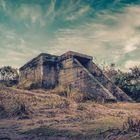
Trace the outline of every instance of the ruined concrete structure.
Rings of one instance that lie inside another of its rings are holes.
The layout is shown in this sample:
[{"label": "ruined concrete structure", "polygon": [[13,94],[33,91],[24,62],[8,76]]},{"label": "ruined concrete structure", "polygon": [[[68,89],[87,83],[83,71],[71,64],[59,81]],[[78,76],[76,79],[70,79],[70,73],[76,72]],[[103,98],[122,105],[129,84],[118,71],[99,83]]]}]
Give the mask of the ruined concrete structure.
[{"label": "ruined concrete structure", "polygon": [[70,51],[60,56],[57,56],[44,53],[41,54],[20,68],[20,84],[25,87],[28,88],[43,88],[50,89],[54,88],[58,86],[62,86],[69,89],[70,90],[76,90],[83,93],[88,96],[87,97],[87,98],[91,98],[97,100],[108,101],[112,100],[113,101],[131,101],[132,99],[126,95],[123,91],[110,81],[110,79],[103,73],[101,69],[99,69],[97,65],[92,61],[94,59],[90,56]]}]

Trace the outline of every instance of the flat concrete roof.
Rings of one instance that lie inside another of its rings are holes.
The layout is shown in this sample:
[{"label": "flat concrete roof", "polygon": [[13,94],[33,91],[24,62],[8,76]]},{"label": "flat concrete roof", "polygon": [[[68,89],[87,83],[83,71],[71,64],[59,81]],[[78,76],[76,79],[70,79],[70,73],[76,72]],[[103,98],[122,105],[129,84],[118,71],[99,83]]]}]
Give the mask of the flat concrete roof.
[{"label": "flat concrete roof", "polygon": [[78,52],[69,51],[65,53],[60,56],[60,58],[61,60],[73,57],[76,56],[74,57],[79,57],[91,60],[93,59],[93,57],[85,54],[78,53]]},{"label": "flat concrete roof", "polygon": [[40,60],[40,59],[43,55],[45,58],[45,56],[50,58],[53,57],[59,57],[57,56],[46,53],[42,53],[40,54],[36,57],[32,59],[29,61],[18,70],[20,70],[27,69],[25,68],[30,67],[31,64]]},{"label": "flat concrete roof", "polygon": [[28,62],[19,69],[19,70],[23,70],[26,69],[26,68],[31,66],[33,62],[34,63],[36,62],[39,61],[42,56],[50,58],[53,57],[58,57],[58,58],[60,61],[66,59],[73,57],[79,57],[91,60],[94,58],[91,56],[90,56],[76,52],[70,51],[69,51],[65,53],[60,56],[52,55],[47,53],[43,53],[39,54],[39,55]]}]

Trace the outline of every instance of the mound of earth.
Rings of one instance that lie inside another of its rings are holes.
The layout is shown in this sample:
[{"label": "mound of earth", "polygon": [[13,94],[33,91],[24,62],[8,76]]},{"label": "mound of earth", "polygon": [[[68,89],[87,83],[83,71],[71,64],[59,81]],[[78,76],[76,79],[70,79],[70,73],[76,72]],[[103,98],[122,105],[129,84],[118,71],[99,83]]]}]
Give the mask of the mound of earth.
[{"label": "mound of earth", "polygon": [[101,104],[90,101],[83,102],[81,101],[76,102],[73,98],[69,98],[61,94],[58,94],[58,91],[52,91],[36,90],[32,91],[15,89],[16,88],[8,88],[4,87],[0,89],[0,112],[1,116],[0,123],[0,139],[20,140],[24,139],[29,140],[33,139],[36,140],[70,140],[74,140],[79,139],[84,140],[86,139],[90,140],[113,139],[121,137],[123,139],[128,137],[132,139],[139,139],[139,132],[130,131],[125,133],[118,133],[117,130],[121,130],[123,124],[130,116],[139,120],[140,120],[140,103],[112,103]]}]

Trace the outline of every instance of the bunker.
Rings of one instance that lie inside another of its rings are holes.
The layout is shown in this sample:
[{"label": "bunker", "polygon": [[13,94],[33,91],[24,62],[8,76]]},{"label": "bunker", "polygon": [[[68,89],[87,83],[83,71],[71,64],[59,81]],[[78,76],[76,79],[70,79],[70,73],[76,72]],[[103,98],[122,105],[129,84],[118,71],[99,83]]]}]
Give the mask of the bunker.
[{"label": "bunker", "polygon": [[65,53],[60,56],[51,55],[46,53],[43,53],[38,56],[30,61],[22,67],[20,69],[20,80],[19,84],[23,86],[23,88],[31,89],[38,88],[53,89],[58,86],[61,86],[70,90],[76,90],[80,92],[85,94],[87,98],[99,101],[132,101],[132,99],[118,87],[113,83],[111,81],[94,62],[93,58],[94,57],[83,54],[75,52],[70,51],[66,53]]}]

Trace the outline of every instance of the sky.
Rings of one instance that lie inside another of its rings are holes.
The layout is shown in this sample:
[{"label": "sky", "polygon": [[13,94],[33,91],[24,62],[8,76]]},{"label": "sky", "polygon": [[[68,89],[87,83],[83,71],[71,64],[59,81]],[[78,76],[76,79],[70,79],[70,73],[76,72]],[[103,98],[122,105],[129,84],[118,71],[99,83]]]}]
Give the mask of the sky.
[{"label": "sky", "polygon": [[108,64],[115,63],[117,68],[128,71],[130,67],[140,66],[140,0],[0,0],[0,67],[8,65],[19,68],[31,59],[35,57],[42,52],[51,54],[60,55],[68,51],[74,51],[82,53],[93,56],[93,60],[99,64],[110,65]]}]

